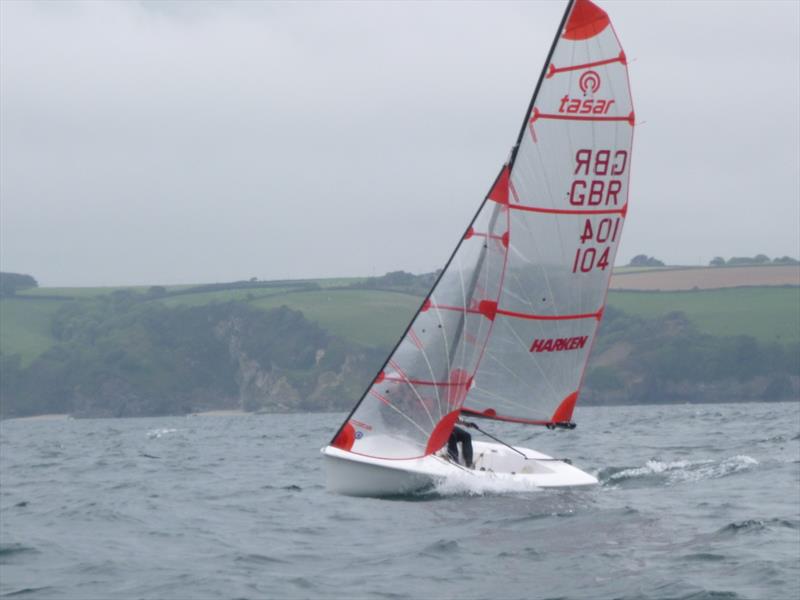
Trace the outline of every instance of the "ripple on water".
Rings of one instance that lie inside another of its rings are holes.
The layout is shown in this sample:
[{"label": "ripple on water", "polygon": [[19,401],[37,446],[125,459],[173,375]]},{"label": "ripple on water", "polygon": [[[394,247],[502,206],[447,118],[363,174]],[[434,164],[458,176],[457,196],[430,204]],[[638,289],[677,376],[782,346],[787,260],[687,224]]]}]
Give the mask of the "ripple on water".
[{"label": "ripple on water", "polygon": [[648,460],[642,467],[609,467],[602,470],[597,475],[602,485],[622,485],[627,487],[645,485],[662,485],[666,486],[681,483],[726,477],[738,473],[750,470],[760,463],[755,459],[746,455],[737,455],[723,459],[663,461],[654,459]]},{"label": "ripple on water", "polygon": [[438,557],[445,557],[461,550],[457,541],[453,540],[440,539],[425,547],[420,553],[423,554]]},{"label": "ripple on water", "polygon": [[[704,411],[721,435],[703,437],[691,406],[585,409],[584,427],[576,432],[540,433],[532,446],[553,455],[586,454],[582,464],[599,473],[602,485],[580,490],[535,490],[504,485],[475,487],[475,478],[451,480],[425,493],[387,500],[340,497],[325,491],[323,465],[317,450],[344,415],[273,415],[251,419],[134,419],[113,421],[91,420],[41,425],[2,421],[2,512],[0,526],[0,592],[18,597],[243,598],[310,598],[330,596],[404,599],[421,598],[613,598],[631,600],[726,600],[800,597],[797,557],[800,517],[797,513],[797,470],[780,459],[797,460],[799,405],[752,403]],[[516,441],[524,433],[497,423],[498,435]],[[62,456],[41,455],[62,443]],[[777,457],[768,444],[787,445]],[[754,430],[752,422],[768,424]]]},{"label": "ripple on water", "polygon": [[241,563],[245,563],[257,565],[276,564],[286,564],[287,561],[276,557],[255,553],[248,554],[240,554],[235,556],[234,562]]},{"label": "ripple on water", "polygon": [[39,597],[44,592],[55,590],[55,588],[48,586],[41,586],[43,587],[22,588],[17,590],[2,594],[3,597],[24,597],[28,596],[35,597]]},{"label": "ripple on water", "polygon": [[692,562],[716,562],[724,560],[728,557],[720,554],[711,553],[707,552],[697,552],[695,553],[687,554],[682,556],[682,559]]},{"label": "ripple on water", "polygon": [[15,558],[25,555],[41,554],[37,548],[18,543],[0,543],[0,564],[11,564]]},{"label": "ripple on water", "polygon": [[770,531],[782,528],[796,529],[800,528],[800,522],[793,520],[777,518],[763,520],[757,519],[749,519],[730,523],[715,532],[720,535],[735,535],[759,533]]}]

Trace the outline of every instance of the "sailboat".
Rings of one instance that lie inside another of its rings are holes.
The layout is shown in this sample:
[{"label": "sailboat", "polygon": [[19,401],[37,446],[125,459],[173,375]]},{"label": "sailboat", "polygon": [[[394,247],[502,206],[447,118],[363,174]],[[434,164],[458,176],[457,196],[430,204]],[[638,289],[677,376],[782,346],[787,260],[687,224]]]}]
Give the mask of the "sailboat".
[{"label": "sailboat", "polygon": [[415,492],[453,476],[527,482],[536,487],[596,485],[597,478],[564,461],[530,449],[476,440],[472,469],[448,457],[445,447],[458,419],[479,418],[554,429],[570,429],[586,366],[604,311],[612,268],[627,212],[634,120],[626,56],[606,12],[589,0],[569,1],[513,148],[437,280],[387,360],[327,446],[323,448],[328,490],[351,495],[384,496]]}]

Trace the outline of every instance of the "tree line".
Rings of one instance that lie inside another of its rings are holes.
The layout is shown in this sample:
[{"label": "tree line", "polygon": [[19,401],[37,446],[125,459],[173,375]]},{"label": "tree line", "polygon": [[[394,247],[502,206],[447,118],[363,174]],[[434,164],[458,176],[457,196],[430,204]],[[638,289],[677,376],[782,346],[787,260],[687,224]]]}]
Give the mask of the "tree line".
[{"label": "tree line", "polygon": [[[241,408],[247,410],[340,410],[350,405],[354,392],[352,384],[368,380],[369,352],[331,334],[286,306],[264,311],[239,300],[193,307],[171,306],[149,301],[147,294],[119,291],[92,300],[67,303],[53,317],[50,329],[57,343],[27,366],[22,365],[19,355],[0,355],[0,412],[4,417],[49,413],[69,413],[81,416],[138,416],[179,414],[223,408]],[[274,387],[281,387],[284,399],[271,398],[270,391]]]}]

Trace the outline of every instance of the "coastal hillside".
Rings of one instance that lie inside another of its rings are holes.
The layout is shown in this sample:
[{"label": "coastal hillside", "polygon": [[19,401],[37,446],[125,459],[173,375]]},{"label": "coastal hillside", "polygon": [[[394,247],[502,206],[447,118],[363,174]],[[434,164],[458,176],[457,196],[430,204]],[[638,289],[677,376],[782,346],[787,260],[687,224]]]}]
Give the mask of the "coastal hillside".
[{"label": "coastal hillside", "polygon": [[[57,411],[83,416],[121,416],[171,414],[224,409],[259,411],[343,410],[356,400],[421,303],[436,276],[394,272],[381,277],[321,280],[247,281],[215,284],[124,288],[56,288],[26,287],[0,297],[0,410],[3,417]],[[615,274],[601,333],[586,375],[582,402],[598,404],[793,399],[800,393],[800,284],[800,267],[792,265],[738,267],[621,269]],[[280,355],[291,347],[299,352]]]}]

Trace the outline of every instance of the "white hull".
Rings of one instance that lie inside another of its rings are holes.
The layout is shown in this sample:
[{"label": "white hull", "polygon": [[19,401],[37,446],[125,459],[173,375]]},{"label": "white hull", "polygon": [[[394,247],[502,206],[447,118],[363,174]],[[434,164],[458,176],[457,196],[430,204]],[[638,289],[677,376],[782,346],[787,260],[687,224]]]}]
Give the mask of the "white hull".
[{"label": "white hull", "polygon": [[526,484],[532,487],[569,487],[598,484],[596,478],[564,462],[527,448],[517,448],[525,457],[500,444],[477,441],[473,442],[475,466],[472,470],[436,454],[417,459],[403,460],[382,459],[353,453],[329,445],[321,450],[325,457],[328,491],[355,496],[390,496],[406,494],[422,490],[454,476],[467,481],[475,477],[475,482],[492,481]]}]

